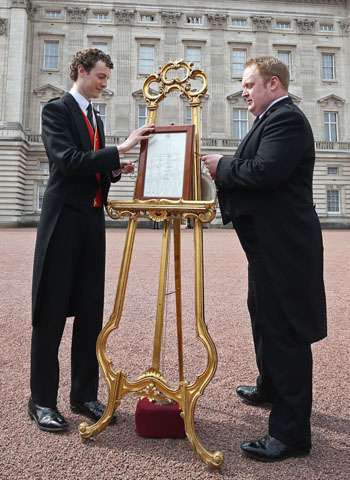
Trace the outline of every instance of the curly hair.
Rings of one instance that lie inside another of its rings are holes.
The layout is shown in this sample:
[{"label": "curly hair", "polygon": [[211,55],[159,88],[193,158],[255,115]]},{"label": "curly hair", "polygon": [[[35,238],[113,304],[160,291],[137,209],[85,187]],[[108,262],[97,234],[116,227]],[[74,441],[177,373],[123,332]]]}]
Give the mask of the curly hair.
[{"label": "curly hair", "polygon": [[98,49],[94,48],[89,48],[82,50],[78,51],[74,56],[70,65],[70,78],[74,81],[76,81],[78,77],[78,66],[81,64],[88,73],[94,67],[98,61],[103,61],[109,69],[113,69],[113,63],[110,56],[102,51]]},{"label": "curly hair", "polygon": [[256,65],[257,68],[260,74],[263,78],[265,82],[269,80],[274,76],[278,77],[283,87],[287,90],[289,86],[290,76],[288,68],[284,63],[277,58],[266,56],[249,59],[245,64],[245,67]]}]

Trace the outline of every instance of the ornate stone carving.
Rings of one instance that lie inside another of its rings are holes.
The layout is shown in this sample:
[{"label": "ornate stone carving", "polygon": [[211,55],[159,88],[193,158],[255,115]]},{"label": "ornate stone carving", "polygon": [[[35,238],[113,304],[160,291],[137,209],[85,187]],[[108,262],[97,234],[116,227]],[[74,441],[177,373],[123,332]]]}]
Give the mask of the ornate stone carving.
[{"label": "ornate stone carving", "polygon": [[338,21],[339,26],[342,34],[347,36],[349,35],[350,27],[350,22],[349,20],[345,20],[343,21]]},{"label": "ornate stone carving", "polygon": [[66,9],[68,22],[73,23],[85,23],[85,22],[87,18],[88,8],[71,7],[67,7]]},{"label": "ornate stone carving", "polygon": [[51,84],[46,84],[44,85],[33,90],[34,91],[32,92],[40,98],[46,97],[49,98],[59,97],[63,95],[65,91],[61,88],[55,86]]},{"label": "ornate stone carving", "polygon": [[223,27],[227,25],[227,19],[228,15],[226,14],[208,14],[207,16],[209,24],[216,27],[217,26]]},{"label": "ornate stone carving", "polygon": [[114,10],[115,16],[115,22],[116,24],[127,25],[131,24],[135,16],[136,12],[135,10],[131,10],[123,9],[121,10]]},{"label": "ornate stone carving", "polygon": [[177,25],[178,23],[179,18],[181,17],[181,13],[180,12],[172,11],[162,11],[161,13],[161,17],[165,25]]},{"label": "ornate stone carving", "polygon": [[272,18],[273,17],[256,15],[251,17],[253,25],[255,31],[269,31],[270,29],[271,24],[272,20]]},{"label": "ornate stone carving", "polygon": [[243,90],[240,90],[236,92],[232,94],[231,94],[226,97],[227,99],[231,104],[244,103],[244,101],[242,97]]},{"label": "ornate stone carving", "polygon": [[296,19],[296,22],[299,32],[304,33],[313,33],[314,31],[316,21],[313,19],[303,18],[301,19]]},{"label": "ornate stone carving", "polygon": [[344,106],[345,102],[345,99],[334,94],[331,94],[327,96],[319,99],[316,101],[323,107],[330,107],[328,106],[336,107],[340,107]]},{"label": "ornate stone carving", "polygon": [[37,10],[37,8],[33,6],[30,0],[12,0],[11,4],[11,8],[22,8],[26,9],[29,17],[32,18],[33,18],[34,14]]},{"label": "ornate stone carving", "polygon": [[3,18],[0,18],[0,36],[3,35],[7,35],[8,20]]}]

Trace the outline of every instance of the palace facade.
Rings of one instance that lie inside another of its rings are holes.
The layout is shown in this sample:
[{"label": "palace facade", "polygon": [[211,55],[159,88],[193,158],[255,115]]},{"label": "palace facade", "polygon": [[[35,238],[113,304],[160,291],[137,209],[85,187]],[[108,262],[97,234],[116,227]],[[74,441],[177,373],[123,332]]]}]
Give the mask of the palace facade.
[{"label": "palace facade", "polygon": [[[314,184],[314,201],[323,226],[350,227],[350,88],[350,5],[348,0],[244,0],[222,0],[215,2],[205,0],[179,1],[156,0],[138,1],[90,1],[0,0],[0,225],[33,225],[38,221],[43,194],[48,176],[48,164],[41,138],[41,108],[52,98],[60,96],[71,87],[68,69],[73,54],[79,49],[94,46],[110,53],[115,65],[108,87],[95,105],[104,121],[108,144],[119,143],[131,130],[145,122],[146,108],[142,93],[143,80],[167,61],[182,58],[205,70],[209,79],[209,88],[202,105],[202,151],[228,154],[234,151],[253,121],[241,97],[241,79],[244,61],[251,56],[276,55],[289,66],[291,74],[290,94],[310,120],[315,135],[316,157]],[[171,95],[160,105],[158,124],[191,123],[191,109],[180,96]],[[111,188],[111,199],[132,198],[136,176],[127,176]],[[129,154],[135,159],[137,150]]]}]

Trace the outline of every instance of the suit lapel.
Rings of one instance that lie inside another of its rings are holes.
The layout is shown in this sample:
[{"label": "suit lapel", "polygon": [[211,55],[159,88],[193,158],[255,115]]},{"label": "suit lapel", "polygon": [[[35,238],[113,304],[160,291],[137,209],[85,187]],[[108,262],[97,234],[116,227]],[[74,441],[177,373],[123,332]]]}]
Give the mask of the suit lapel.
[{"label": "suit lapel", "polygon": [[77,127],[82,144],[85,151],[89,151],[92,148],[88,130],[83,117],[83,113],[80,108],[78,104],[73,97],[73,96],[67,93],[62,97],[62,100],[65,104],[71,113],[73,119]]},{"label": "suit lapel", "polygon": [[262,117],[257,120],[255,120],[253,126],[244,138],[238,147],[235,155],[238,156],[240,155],[251,136],[258,127],[267,119],[270,114],[281,106],[287,103],[293,103],[290,97],[288,97],[278,102],[268,109],[268,110]]}]

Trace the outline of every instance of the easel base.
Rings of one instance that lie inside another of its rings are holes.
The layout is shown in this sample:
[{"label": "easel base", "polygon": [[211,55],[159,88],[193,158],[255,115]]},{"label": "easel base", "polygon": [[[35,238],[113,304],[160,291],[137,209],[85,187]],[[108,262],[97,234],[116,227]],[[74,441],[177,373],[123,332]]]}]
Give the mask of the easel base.
[{"label": "easel base", "polygon": [[150,401],[148,398],[143,398],[138,401],[135,414],[135,418],[136,432],[139,436],[147,438],[186,438],[184,422],[181,416],[181,411],[177,403],[174,402],[162,404]]}]

